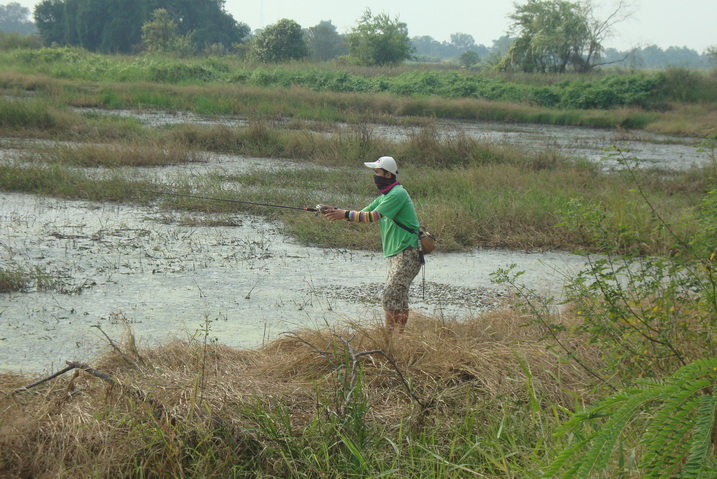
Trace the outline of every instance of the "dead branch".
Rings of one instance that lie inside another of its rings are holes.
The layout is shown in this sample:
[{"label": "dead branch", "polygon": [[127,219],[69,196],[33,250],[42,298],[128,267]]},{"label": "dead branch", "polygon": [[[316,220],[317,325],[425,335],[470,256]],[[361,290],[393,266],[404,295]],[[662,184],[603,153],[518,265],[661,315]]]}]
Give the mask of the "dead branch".
[{"label": "dead branch", "polygon": [[[410,396],[424,409],[429,407],[431,403],[424,403],[413,391],[405,377],[398,366],[393,359],[386,354],[383,350],[372,350],[354,353],[352,347],[349,342],[340,336],[336,335],[346,346],[352,359],[352,383],[353,385],[356,379],[358,360],[361,356],[366,356],[378,354],[384,357],[391,365],[400,379]],[[355,389],[352,387],[351,392]]]},{"label": "dead branch", "polygon": [[75,362],[67,362],[68,366],[73,368],[82,370],[94,376],[99,378],[108,383],[114,386],[118,384],[118,382],[108,375],[92,368],[87,365],[83,363]]},{"label": "dead branch", "polygon": [[49,381],[67,372],[75,369],[79,369],[84,371],[107,382],[113,386],[119,384],[111,376],[96,370],[83,363],[74,361],[66,361],[67,367],[49,376],[17,389],[13,391],[13,394],[24,392],[39,385]]},{"label": "dead branch", "polygon": [[[97,329],[105,336],[105,337],[112,348],[129,364],[133,366],[137,366],[137,361],[127,355],[109,336],[101,327],[100,324],[90,326]],[[139,358],[141,363],[141,358]]]},{"label": "dead branch", "polygon": [[[411,398],[417,402],[424,410],[430,407],[431,403],[424,403],[413,391],[404,375],[394,360],[381,350],[370,350],[356,353],[350,343],[351,339],[347,340],[339,335],[334,334],[345,346],[351,360],[351,378],[349,383],[350,387],[343,405],[347,405],[350,401],[354,392],[358,375],[358,368],[360,365],[359,358],[363,356],[368,356],[377,354],[383,356],[389,363],[395,371]],[[338,367],[335,362],[331,360],[331,353],[323,351],[308,341],[293,333],[289,334],[298,341],[308,346],[326,359],[330,364],[336,368]]]},{"label": "dead branch", "polygon": [[294,333],[285,333],[289,336],[293,338],[301,343],[306,345],[315,351],[322,356],[330,363],[332,367],[336,368],[340,367],[331,359],[331,353],[326,351],[321,350],[311,343],[305,340],[296,334]]},{"label": "dead branch", "polygon": [[148,397],[146,393],[140,389],[123,385],[111,376],[107,374],[92,368],[87,364],[75,361],[66,361],[67,367],[49,376],[17,389],[12,392],[15,394],[25,392],[39,385],[54,379],[67,372],[75,369],[83,371],[106,382],[112,386],[119,386],[124,391],[136,396],[139,400],[152,406],[154,410],[154,414],[157,419],[165,418],[173,424],[177,421],[169,415],[165,407],[160,403]]},{"label": "dead branch", "polygon": [[49,376],[39,380],[20,388],[14,390],[13,393],[14,394],[26,391],[39,385],[49,381],[71,370],[75,369],[75,366],[67,366],[61,370]]}]

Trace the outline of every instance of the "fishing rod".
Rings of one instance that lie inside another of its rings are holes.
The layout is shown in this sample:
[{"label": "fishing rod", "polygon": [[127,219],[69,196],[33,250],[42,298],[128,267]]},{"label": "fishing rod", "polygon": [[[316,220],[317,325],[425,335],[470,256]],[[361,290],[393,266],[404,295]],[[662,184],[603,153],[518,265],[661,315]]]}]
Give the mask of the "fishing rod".
[{"label": "fishing rod", "polygon": [[248,201],[219,198],[187,194],[176,193],[164,191],[155,191],[155,193],[170,196],[182,197],[212,201],[228,202],[232,203],[247,204],[258,206],[279,208],[323,213],[326,207],[323,205],[318,205],[314,208],[308,207],[300,207],[283,205],[264,203]]}]

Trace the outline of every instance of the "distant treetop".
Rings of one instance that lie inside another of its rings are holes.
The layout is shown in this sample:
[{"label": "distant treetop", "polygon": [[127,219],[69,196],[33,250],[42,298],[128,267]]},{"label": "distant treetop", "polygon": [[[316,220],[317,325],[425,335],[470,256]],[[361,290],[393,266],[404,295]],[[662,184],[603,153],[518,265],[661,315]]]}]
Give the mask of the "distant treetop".
[{"label": "distant treetop", "polygon": [[249,33],[249,26],[236,21],[224,8],[225,0],[105,0],[101,2],[94,0],[44,0],[35,7],[34,18],[39,32],[48,44],[52,44],[80,46],[92,51],[127,53],[138,50],[141,46],[143,25],[153,20],[152,15],[155,10],[162,9],[167,11],[170,19],[176,24],[178,35],[182,36],[190,34],[193,45],[198,50],[210,45],[219,44],[229,47],[234,43],[241,43]]}]

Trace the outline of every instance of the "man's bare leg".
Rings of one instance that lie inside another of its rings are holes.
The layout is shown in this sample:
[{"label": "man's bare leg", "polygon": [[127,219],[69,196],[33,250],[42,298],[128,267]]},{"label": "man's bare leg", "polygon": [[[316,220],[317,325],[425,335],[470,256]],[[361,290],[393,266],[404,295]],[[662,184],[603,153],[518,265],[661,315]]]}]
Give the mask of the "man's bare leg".
[{"label": "man's bare leg", "polygon": [[386,310],[385,313],[386,328],[390,331],[396,330],[399,332],[403,332],[408,320],[409,310]]},{"label": "man's bare leg", "polygon": [[398,325],[399,332],[403,332],[405,329],[408,320],[409,314],[409,310],[407,309],[405,310],[401,310],[397,312],[396,321]]},{"label": "man's bare leg", "polygon": [[386,309],[385,312],[385,324],[388,331],[393,331],[399,325],[398,320],[398,316],[401,312],[398,310],[390,310]]}]

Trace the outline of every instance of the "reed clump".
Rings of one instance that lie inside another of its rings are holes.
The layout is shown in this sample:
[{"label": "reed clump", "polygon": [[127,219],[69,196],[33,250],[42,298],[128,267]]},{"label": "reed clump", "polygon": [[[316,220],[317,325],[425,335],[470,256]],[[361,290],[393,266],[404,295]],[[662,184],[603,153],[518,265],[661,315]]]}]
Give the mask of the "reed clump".
[{"label": "reed clump", "polygon": [[71,115],[57,107],[46,102],[38,101],[8,100],[4,99],[0,99],[0,128],[6,129],[49,130],[54,130],[66,128],[72,123]]},{"label": "reed clump", "polygon": [[28,269],[11,264],[5,267],[0,267],[0,293],[22,293],[32,291],[50,291],[67,292],[68,288],[60,278],[45,270],[39,267]]},{"label": "reed clump", "polygon": [[0,293],[6,293],[24,291],[29,285],[30,279],[24,272],[16,270],[12,270],[4,268],[0,268]]},{"label": "reed clump", "polygon": [[100,175],[92,174],[63,165],[59,163],[54,164],[8,165],[0,165],[0,190],[12,192],[22,192],[67,199],[118,202],[134,202],[145,205],[148,201],[155,200],[159,195],[155,188],[155,182],[144,179],[134,179],[119,170],[112,170],[106,173],[101,170]]},{"label": "reed clump", "polygon": [[140,167],[165,166],[194,163],[206,161],[205,156],[200,152],[188,149],[184,145],[160,144],[148,144],[138,145],[134,143],[119,142],[110,144],[84,144],[42,146],[23,156],[23,161],[45,164],[51,164],[56,163],[66,165],[89,167]]},{"label": "reed clump", "polygon": [[[534,326],[521,326],[524,319],[508,310],[458,323],[415,316],[401,338],[389,335],[382,326],[354,323],[327,330],[301,330],[255,350],[238,350],[197,339],[138,349],[126,342],[96,360],[91,367],[113,378],[112,384],[84,372],[64,376],[27,391],[19,390],[30,378],[11,374],[0,374],[0,392],[6,399],[0,419],[0,473],[5,477],[230,477],[234,476],[313,477],[369,476],[383,473],[427,477],[463,477],[465,472],[492,477],[524,477],[551,439],[544,427],[555,422],[551,408],[573,406],[573,394],[589,395],[594,382],[586,373],[558,360],[538,339],[546,332]],[[366,355],[353,362],[350,355],[380,350],[385,354]],[[512,448],[512,454],[501,459],[503,448]],[[359,373],[350,379],[353,368]]]}]

